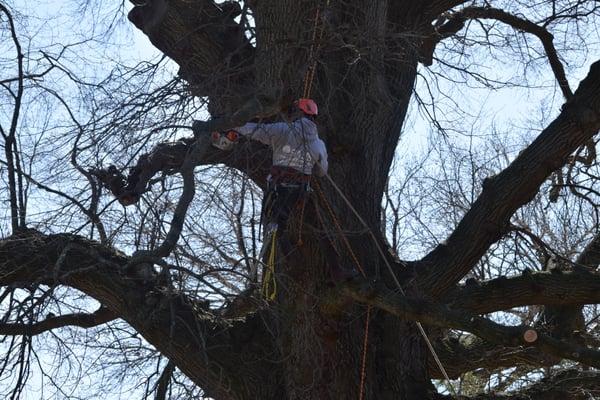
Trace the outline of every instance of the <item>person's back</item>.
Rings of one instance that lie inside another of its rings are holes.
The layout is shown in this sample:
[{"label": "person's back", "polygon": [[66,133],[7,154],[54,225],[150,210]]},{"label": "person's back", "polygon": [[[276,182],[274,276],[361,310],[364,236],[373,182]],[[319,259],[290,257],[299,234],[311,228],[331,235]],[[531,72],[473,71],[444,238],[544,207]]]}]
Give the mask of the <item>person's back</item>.
[{"label": "person's back", "polygon": [[306,114],[305,110],[300,110],[305,114],[300,116],[292,122],[262,123],[248,123],[243,126],[233,129],[243,135],[268,145],[273,149],[273,167],[290,168],[301,174],[309,176],[314,172],[317,176],[323,176],[327,171],[328,165],[327,154],[324,142],[319,138],[316,123],[311,119],[313,114]]}]

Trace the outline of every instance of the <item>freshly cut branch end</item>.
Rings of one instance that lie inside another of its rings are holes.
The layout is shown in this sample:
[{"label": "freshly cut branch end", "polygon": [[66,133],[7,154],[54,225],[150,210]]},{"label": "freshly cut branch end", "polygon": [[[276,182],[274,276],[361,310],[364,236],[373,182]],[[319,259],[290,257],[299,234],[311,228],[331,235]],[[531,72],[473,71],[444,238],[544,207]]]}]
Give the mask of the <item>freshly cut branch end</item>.
[{"label": "freshly cut branch end", "polygon": [[533,343],[538,339],[538,335],[536,331],[532,329],[529,329],[525,331],[523,335],[524,340],[528,343]]}]

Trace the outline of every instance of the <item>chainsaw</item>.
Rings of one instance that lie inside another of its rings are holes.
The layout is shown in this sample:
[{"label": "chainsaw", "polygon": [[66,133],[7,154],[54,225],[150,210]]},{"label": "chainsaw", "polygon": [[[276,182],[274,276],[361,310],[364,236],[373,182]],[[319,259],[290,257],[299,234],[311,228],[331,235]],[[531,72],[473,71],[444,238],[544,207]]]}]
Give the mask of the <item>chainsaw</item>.
[{"label": "chainsaw", "polygon": [[216,131],[211,133],[211,141],[213,146],[219,149],[227,151],[231,150],[237,142],[239,138],[239,132],[232,130],[224,132],[220,132]]}]

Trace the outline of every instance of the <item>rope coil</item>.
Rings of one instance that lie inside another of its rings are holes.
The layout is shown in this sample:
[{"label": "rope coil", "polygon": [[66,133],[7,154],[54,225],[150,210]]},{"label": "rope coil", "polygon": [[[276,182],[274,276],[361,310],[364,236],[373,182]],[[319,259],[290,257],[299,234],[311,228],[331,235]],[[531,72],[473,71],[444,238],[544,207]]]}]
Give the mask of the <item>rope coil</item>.
[{"label": "rope coil", "polygon": [[276,247],[276,238],[277,230],[272,232],[270,251],[265,270],[264,277],[263,275],[262,291],[264,296],[267,300],[272,301],[275,299],[277,292],[277,286],[275,278]]}]

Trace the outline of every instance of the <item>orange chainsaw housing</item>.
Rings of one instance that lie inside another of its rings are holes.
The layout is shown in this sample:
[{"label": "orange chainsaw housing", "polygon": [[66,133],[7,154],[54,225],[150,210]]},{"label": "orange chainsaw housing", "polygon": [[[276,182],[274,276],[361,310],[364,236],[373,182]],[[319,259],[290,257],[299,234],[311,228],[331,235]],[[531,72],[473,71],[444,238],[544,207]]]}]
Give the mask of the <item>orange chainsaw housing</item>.
[{"label": "orange chainsaw housing", "polygon": [[218,132],[216,131],[211,133],[211,140],[213,146],[222,150],[230,150],[235,145],[239,138],[239,132],[232,130],[225,132]]}]

